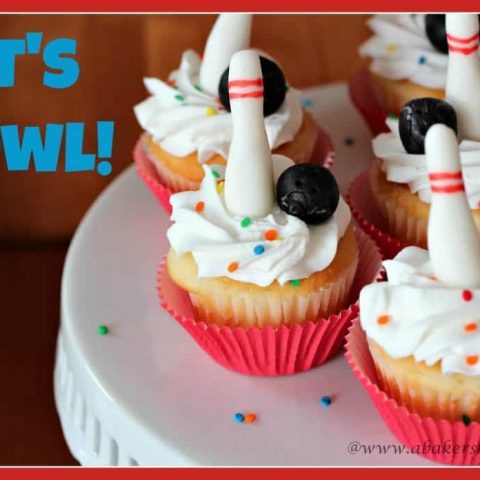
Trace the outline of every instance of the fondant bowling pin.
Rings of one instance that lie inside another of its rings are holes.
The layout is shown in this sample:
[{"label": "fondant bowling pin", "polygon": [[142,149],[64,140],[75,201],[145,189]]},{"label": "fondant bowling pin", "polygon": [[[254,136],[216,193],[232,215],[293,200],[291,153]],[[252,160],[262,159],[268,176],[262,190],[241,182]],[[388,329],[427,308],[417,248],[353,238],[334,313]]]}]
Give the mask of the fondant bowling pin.
[{"label": "fondant bowling pin", "polygon": [[229,93],[233,126],[233,134],[226,168],[224,189],[226,207],[232,213],[240,216],[261,217],[268,215],[272,210],[275,200],[273,176],[273,164],[265,127],[263,113],[263,80],[259,57],[258,53],[252,50],[244,50],[234,54],[231,60],[229,74]]},{"label": "fondant bowling pin", "polygon": [[477,14],[452,14],[446,14],[446,25],[449,54],[446,90],[446,100],[455,108],[458,119],[458,129],[460,138],[480,141],[480,59],[478,54],[479,42],[479,20]]},{"label": "fondant bowling pin", "polygon": [[250,40],[251,22],[252,14],[220,14],[213,27],[205,46],[202,64],[200,69],[199,82],[202,88],[207,92],[213,95],[218,95],[218,86],[221,76],[228,66],[231,58],[234,53],[241,50],[249,48]]},{"label": "fondant bowling pin", "polygon": [[466,196],[461,169],[459,150],[456,136],[453,130],[442,124],[436,124],[428,130],[425,141],[425,147],[427,163],[432,194],[432,199],[428,224],[428,247],[434,273],[437,278],[451,285],[466,288],[480,287],[480,240]]}]

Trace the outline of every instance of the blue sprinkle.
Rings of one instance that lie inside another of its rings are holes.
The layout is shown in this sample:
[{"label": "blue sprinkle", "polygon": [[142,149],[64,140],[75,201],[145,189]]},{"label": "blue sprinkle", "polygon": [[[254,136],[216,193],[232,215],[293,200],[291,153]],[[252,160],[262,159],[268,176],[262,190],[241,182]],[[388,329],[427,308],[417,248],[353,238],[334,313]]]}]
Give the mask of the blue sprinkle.
[{"label": "blue sprinkle", "polygon": [[260,255],[264,253],[265,249],[263,245],[256,245],[253,250],[253,251],[255,255]]},{"label": "blue sprinkle", "polygon": [[233,418],[234,422],[239,423],[243,423],[245,418],[243,414],[238,412],[234,414]]},{"label": "blue sprinkle", "polygon": [[320,402],[321,406],[326,407],[330,406],[331,404],[331,398],[327,395],[321,397]]},{"label": "blue sprinkle", "polygon": [[312,105],[312,101],[310,99],[306,98],[304,99],[303,100],[303,107],[306,108],[311,107]]},{"label": "blue sprinkle", "polygon": [[422,56],[419,57],[418,62],[421,66],[422,65],[426,63],[426,57],[422,55]]}]

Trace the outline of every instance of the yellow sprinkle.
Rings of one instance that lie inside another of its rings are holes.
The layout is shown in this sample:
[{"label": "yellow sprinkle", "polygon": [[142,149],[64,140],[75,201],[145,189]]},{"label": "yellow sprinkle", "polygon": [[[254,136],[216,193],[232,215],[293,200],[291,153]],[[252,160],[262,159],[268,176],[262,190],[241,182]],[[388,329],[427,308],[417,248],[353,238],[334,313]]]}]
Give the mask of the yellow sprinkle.
[{"label": "yellow sprinkle", "polygon": [[397,51],[398,47],[398,45],[394,44],[390,44],[388,45],[387,45],[386,49],[388,53],[395,53]]},{"label": "yellow sprinkle", "polygon": [[217,110],[215,108],[211,107],[207,107],[205,110],[205,115],[208,116],[212,116],[217,114]]},{"label": "yellow sprinkle", "polygon": [[217,182],[217,192],[220,193],[223,191],[224,187],[224,181],[222,180]]}]

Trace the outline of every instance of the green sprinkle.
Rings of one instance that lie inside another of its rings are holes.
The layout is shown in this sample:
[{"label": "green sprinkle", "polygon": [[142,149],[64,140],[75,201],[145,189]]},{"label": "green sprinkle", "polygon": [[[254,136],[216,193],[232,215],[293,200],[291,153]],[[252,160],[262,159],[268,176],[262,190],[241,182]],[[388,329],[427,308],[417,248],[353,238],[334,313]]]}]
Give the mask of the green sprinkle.
[{"label": "green sprinkle", "polygon": [[472,423],[472,421],[470,417],[468,415],[464,414],[463,416],[462,414],[462,420],[465,425],[468,426]]},{"label": "green sprinkle", "polygon": [[398,120],[398,116],[397,116],[393,114],[389,114],[388,117],[389,120]]},{"label": "green sprinkle", "polygon": [[293,279],[295,280],[291,280],[290,283],[293,286],[300,286],[301,284],[301,280],[299,279]]},{"label": "green sprinkle", "polygon": [[195,83],[194,87],[197,91],[202,92],[202,87],[200,85],[196,84]]},{"label": "green sprinkle", "polygon": [[100,325],[99,327],[98,325],[97,331],[98,335],[102,335],[101,336],[105,335],[109,333],[109,328],[105,325]]},{"label": "green sprinkle", "polygon": [[240,223],[241,225],[241,227],[245,228],[249,226],[251,223],[251,218],[247,216],[242,219]]},{"label": "green sprinkle", "polygon": [[183,95],[177,94],[174,98],[179,101],[184,101],[185,99]]},{"label": "green sprinkle", "polygon": [[286,92],[288,92],[290,88],[290,87],[287,83],[286,88]]},{"label": "green sprinkle", "polygon": [[213,170],[211,172],[213,177],[218,179],[219,177],[220,179],[220,175],[217,171]]}]

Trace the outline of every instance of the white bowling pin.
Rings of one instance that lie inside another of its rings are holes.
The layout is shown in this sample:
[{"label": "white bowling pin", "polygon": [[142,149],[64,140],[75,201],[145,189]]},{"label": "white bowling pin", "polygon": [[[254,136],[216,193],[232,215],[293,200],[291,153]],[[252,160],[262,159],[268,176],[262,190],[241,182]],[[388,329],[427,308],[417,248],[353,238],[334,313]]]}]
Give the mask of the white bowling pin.
[{"label": "white bowling pin", "polygon": [[229,93],[233,126],[233,134],[226,168],[224,189],[226,207],[232,213],[240,216],[261,217],[268,215],[272,210],[275,200],[273,174],[273,164],[264,122],[263,111],[263,80],[259,57],[258,53],[252,50],[244,50],[234,54],[231,60],[229,74]]},{"label": "white bowling pin", "polygon": [[434,273],[438,279],[451,285],[466,288],[473,288],[480,287],[480,240],[466,196],[461,167],[457,139],[454,131],[443,124],[435,124],[428,130],[425,141],[425,147],[427,163],[432,194],[432,199],[428,224],[428,247]]},{"label": "white bowling pin", "polygon": [[252,14],[220,14],[213,27],[205,46],[202,64],[200,69],[199,82],[202,88],[207,92],[213,95],[218,95],[218,86],[221,76],[229,64],[232,56],[235,52],[249,48]]},{"label": "white bowling pin", "polygon": [[457,111],[459,138],[480,141],[480,59],[478,54],[479,42],[479,25],[478,14],[452,14],[446,14],[446,25],[449,54],[446,90],[446,99]]}]

